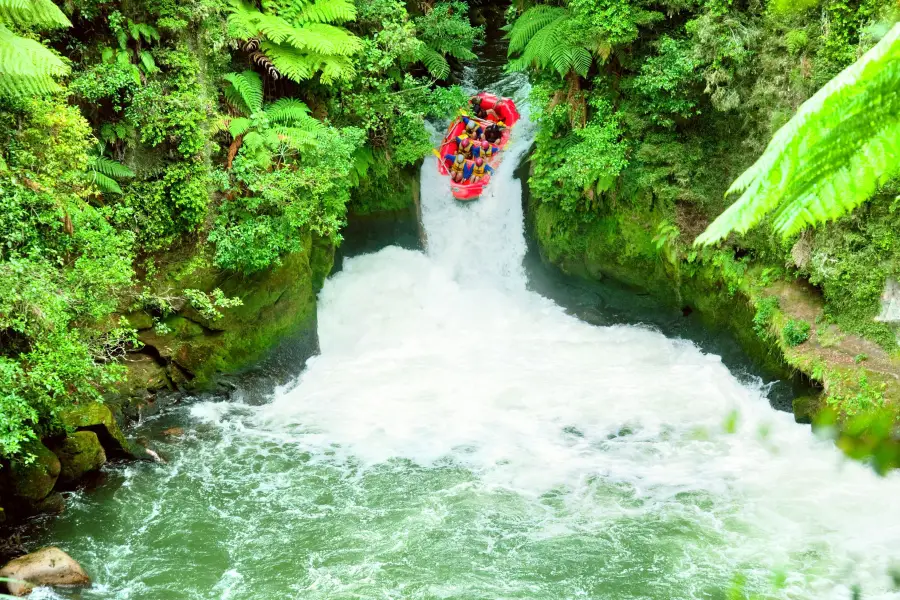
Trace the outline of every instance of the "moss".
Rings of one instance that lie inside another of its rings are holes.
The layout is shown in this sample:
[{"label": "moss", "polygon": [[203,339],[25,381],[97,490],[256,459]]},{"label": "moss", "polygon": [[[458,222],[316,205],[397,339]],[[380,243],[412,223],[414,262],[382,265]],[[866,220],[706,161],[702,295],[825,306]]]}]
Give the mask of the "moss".
[{"label": "moss", "polygon": [[[551,205],[531,201],[532,226],[543,256],[566,272],[588,278],[609,277],[645,291],[671,306],[692,306],[709,327],[731,331],[749,355],[765,369],[786,378],[796,370],[821,383],[827,392],[822,400],[844,418],[881,405],[900,415],[900,384],[893,375],[900,371],[900,361],[870,340],[832,325],[814,330],[809,323],[821,323],[826,317],[826,302],[815,289],[801,281],[784,279],[783,270],[749,258],[736,259],[730,250],[709,252],[701,256],[685,245],[677,246],[674,262],[653,243],[658,224],[667,219],[663,213],[629,206],[617,207],[615,214],[585,222]],[[865,354],[865,362],[856,358]]]},{"label": "moss", "polygon": [[39,441],[32,441],[26,445],[22,456],[29,457],[12,461],[10,470],[11,474],[13,493],[22,499],[35,503],[47,497],[53,489],[60,473],[61,465],[58,457]]},{"label": "moss", "polygon": [[83,430],[88,429],[96,433],[106,452],[112,456],[132,456],[131,447],[121,430],[110,407],[105,404],[99,402],[75,405],[60,412],[58,416],[59,422],[69,430]]},{"label": "moss", "polygon": [[211,321],[188,305],[163,321],[170,331],[163,333],[152,330],[140,331],[140,341],[156,350],[163,359],[176,366],[169,369],[168,376],[178,383],[179,368],[189,375],[189,387],[201,389],[209,386],[217,374],[235,372],[256,362],[283,339],[302,331],[315,331],[316,293],[332,269],[334,258],[334,248],[330,241],[307,234],[302,241],[302,250],[285,256],[277,267],[246,277],[212,268],[209,261],[187,256],[168,265],[160,276],[158,286],[163,291],[167,286],[192,287],[206,291],[219,288],[229,297],[241,298],[242,305],[222,310],[222,317]]},{"label": "moss", "polygon": [[65,484],[72,483],[82,478],[86,473],[100,469],[106,461],[106,455],[97,435],[92,431],[77,431],[65,437],[60,443],[53,446],[53,451],[59,459],[61,466],[59,477],[59,482]]}]

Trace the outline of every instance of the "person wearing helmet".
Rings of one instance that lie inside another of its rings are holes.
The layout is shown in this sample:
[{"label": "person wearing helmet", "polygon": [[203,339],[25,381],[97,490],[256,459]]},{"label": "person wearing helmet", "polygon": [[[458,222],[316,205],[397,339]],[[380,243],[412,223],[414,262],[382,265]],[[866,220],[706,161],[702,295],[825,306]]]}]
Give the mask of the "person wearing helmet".
[{"label": "person wearing helmet", "polygon": [[472,108],[473,114],[478,118],[483,119],[487,119],[487,113],[482,106],[482,97],[479,95],[475,95],[470,101]]},{"label": "person wearing helmet", "polygon": [[473,176],[476,169],[476,160],[466,159],[462,171],[462,182],[467,184],[473,181]]},{"label": "person wearing helmet", "polygon": [[494,171],[492,167],[486,163],[483,158],[479,158],[474,161],[474,166],[472,174],[472,179],[473,183],[479,181],[485,177],[485,173],[493,173]]},{"label": "person wearing helmet", "polygon": [[466,159],[462,153],[453,155],[453,154],[444,155],[444,159],[450,163],[448,167],[453,179],[458,182],[463,170]]},{"label": "person wearing helmet", "polygon": [[465,126],[466,131],[471,138],[476,139],[480,138],[483,134],[484,130],[480,123],[476,120],[467,116],[463,115],[461,119]]},{"label": "person wearing helmet", "polygon": [[471,139],[466,135],[461,135],[456,138],[458,152],[463,154],[467,159],[471,158],[473,145]]},{"label": "person wearing helmet", "polygon": [[495,145],[502,137],[502,133],[501,124],[497,123],[488,126],[484,131],[484,136],[485,140]]},{"label": "person wearing helmet", "polygon": [[486,140],[485,140],[480,143],[480,156],[486,160],[489,160],[500,151],[500,148]]}]

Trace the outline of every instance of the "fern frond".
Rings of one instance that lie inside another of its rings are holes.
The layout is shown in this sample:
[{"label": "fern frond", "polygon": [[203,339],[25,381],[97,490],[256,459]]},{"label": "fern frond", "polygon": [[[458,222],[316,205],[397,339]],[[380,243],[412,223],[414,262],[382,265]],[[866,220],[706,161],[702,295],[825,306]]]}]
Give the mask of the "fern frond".
[{"label": "fern frond", "polygon": [[299,128],[291,127],[275,127],[270,130],[276,137],[277,141],[295,150],[305,150],[314,148],[318,146],[318,133]]},{"label": "fern frond", "polygon": [[58,55],[38,42],[15,35],[0,23],[0,95],[8,97],[20,97],[50,93],[60,88],[53,78],[69,73],[69,67]]},{"label": "fern frond", "polygon": [[135,177],[135,173],[128,167],[116,161],[100,156],[94,156],[90,158],[89,168],[104,175],[118,179]]},{"label": "fern frond", "polygon": [[0,0],[0,19],[25,27],[65,28],[73,26],[69,20],[56,4],[49,0]]},{"label": "fern frond", "polygon": [[270,121],[283,124],[288,124],[309,119],[315,121],[309,115],[310,110],[306,104],[299,100],[292,98],[282,98],[273,103],[266,108],[266,113]]},{"label": "fern frond", "polygon": [[424,65],[431,75],[436,79],[445,79],[450,73],[450,67],[446,59],[438,52],[424,44],[422,44],[418,53],[418,58]]},{"label": "fern frond", "polygon": [[537,33],[547,26],[561,18],[569,16],[568,10],[564,8],[545,5],[537,5],[524,12],[515,22],[506,37],[509,39],[508,53],[510,56],[522,52]]},{"label": "fern frond", "polygon": [[786,237],[803,229],[844,215],[872,196],[879,186],[900,174],[900,162],[896,158],[900,143],[900,34],[899,23],[874,48],[832,80],[800,107],[796,115],[777,132],[760,158],[734,182],[728,194],[742,193],[740,197],[713,222],[695,243],[705,245],[717,242],[733,231],[746,232],[771,213],[775,213],[775,230]]},{"label": "fern frond", "polygon": [[115,180],[100,172],[92,170],[90,173],[91,182],[95,184],[102,192],[109,193],[122,194],[123,192],[119,184]]},{"label": "fern frond", "polygon": [[230,85],[226,86],[224,90],[226,100],[237,110],[248,116],[262,110],[263,94],[262,80],[258,74],[251,70],[247,70],[240,73],[228,73],[223,77]]},{"label": "fern frond", "polygon": [[151,53],[147,51],[141,51],[139,54],[139,58],[144,68],[146,73],[150,74],[155,73],[158,69]]},{"label": "fern frond", "polygon": [[296,24],[315,23],[342,23],[355,20],[357,12],[355,5],[351,0],[318,0],[301,8],[290,20]]},{"label": "fern frond", "polygon": [[288,46],[262,42],[259,49],[272,63],[279,73],[293,81],[300,82],[310,79],[321,71],[321,81],[327,84],[337,80],[345,80],[351,78],[354,73],[353,63],[347,57],[323,55],[303,52]]},{"label": "fern frond", "polygon": [[244,134],[249,130],[252,123],[249,118],[240,117],[238,118],[231,119],[228,125],[228,133],[234,138]]}]

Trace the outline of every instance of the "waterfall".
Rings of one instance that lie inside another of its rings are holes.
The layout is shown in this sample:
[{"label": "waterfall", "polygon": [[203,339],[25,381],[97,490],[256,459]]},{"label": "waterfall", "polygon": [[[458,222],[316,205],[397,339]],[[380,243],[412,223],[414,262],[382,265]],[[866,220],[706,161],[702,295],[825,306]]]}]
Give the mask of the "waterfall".
[{"label": "waterfall", "polygon": [[391,247],[347,260],[343,270],[329,279],[318,300],[321,351],[294,382],[276,390],[270,403],[202,402],[178,409],[189,434],[170,448],[171,464],[131,466],[114,492],[81,496],[48,541],[62,542],[89,565],[98,583],[84,598],[415,599],[723,598],[738,576],[753,590],[775,598],[846,599],[858,583],[866,599],[900,598],[888,576],[900,553],[900,472],[882,479],[768,404],[763,386],[741,384],[717,358],[684,341],[635,326],[594,327],[576,320],[552,302],[526,289],[521,185],[512,173],[531,143],[534,129],[524,113],[496,176],[481,200],[466,204],[454,201],[430,158],[422,170],[422,217],[429,241],[426,253]]}]

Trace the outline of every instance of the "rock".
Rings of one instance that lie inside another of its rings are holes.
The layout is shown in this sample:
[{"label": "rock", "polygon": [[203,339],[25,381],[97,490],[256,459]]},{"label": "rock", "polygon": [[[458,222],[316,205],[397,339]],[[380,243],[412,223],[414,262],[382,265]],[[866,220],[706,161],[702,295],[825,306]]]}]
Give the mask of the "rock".
[{"label": "rock", "polygon": [[59,419],[66,427],[77,430],[90,430],[96,434],[107,455],[111,457],[126,458],[133,457],[131,446],[122,432],[111,410],[107,405],[100,403],[80,404],[63,411],[59,414]]},{"label": "rock", "polygon": [[39,441],[32,441],[24,447],[24,456],[32,456],[31,460],[20,459],[11,462],[10,471],[13,494],[31,503],[39,502],[48,496],[55,485],[61,470],[61,465],[58,457]]},{"label": "rock", "polygon": [[876,318],[877,321],[893,324],[900,324],[900,284],[896,279],[888,278],[885,283],[885,287],[881,297],[881,309],[880,313]]},{"label": "rock", "polygon": [[0,507],[0,523],[1,523],[5,522],[6,518],[6,514],[5,511],[3,507]]},{"label": "rock", "polygon": [[181,427],[172,427],[164,430],[160,433],[164,436],[170,437],[173,436],[184,436],[184,429]]},{"label": "rock", "polygon": [[106,454],[95,432],[87,430],[73,432],[58,444],[53,446],[52,449],[59,459],[61,464],[61,469],[58,482],[65,484],[73,483],[81,478],[88,472],[99,470],[106,461]]},{"label": "rock", "polygon": [[17,580],[6,584],[10,594],[14,596],[23,596],[31,592],[33,587],[44,586],[81,586],[90,584],[90,579],[81,566],[67,554],[58,548],[54,547],[48,547],[13,560],[0,570],[0,577]]},{"label": "rock", "polygon": [[795,266],[801,270],[806,269],[809,265],[812,257],[813,245],[812,237],[807,230],[805,231],[791,249],[791,258]]},{"label": "rock", "polygon": [[32,505],[31,510],[34,514],[52,514],[56,515],[61,514],[65,511],[66,506],[64,497],[61,493],[56,492],[52,493],[42,500]]},{"label": "rock", "polygon": [[821,411],[823,402],[821,396],[801,396],[793,399],[792,404],[793,412],[797,423],[811,424],[815,419],[817,414]]},{"label": "rock", "polygon": [[152,328],[154,324],[151,316],[146,312],[141,310],[129,313],[125,315],[131,327],[138,330],[143,330]]}]

